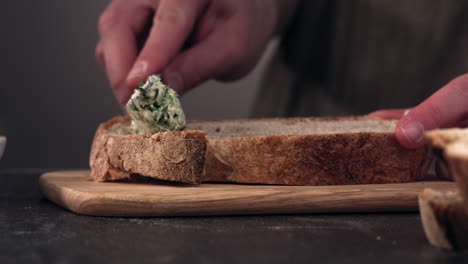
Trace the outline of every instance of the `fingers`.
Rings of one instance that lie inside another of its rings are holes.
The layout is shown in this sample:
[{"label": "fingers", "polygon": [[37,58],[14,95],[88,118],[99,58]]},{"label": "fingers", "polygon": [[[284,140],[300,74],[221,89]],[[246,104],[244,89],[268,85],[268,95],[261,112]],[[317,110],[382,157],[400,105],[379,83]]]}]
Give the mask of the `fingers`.
[{"label": "fingers", "polygon": [[226,34],[227,31],[233,33],[238,32],[235,23],[225,23],[217,27],[206,39],[190,49],[179,54],[174,60],[166,69],[163,75],[165,82],[179,93],[182,93],[206,80],[216,77],[225,76],[226,73],[241,72],[247,71],[249,69],[237,69],[243,65],[250,59],[246,46],[248,42],[241,34]]},{"label": "fingers", "polygon": [[382,110],[373,112],[369,114],[367,114],[371,117],[375,117],[385,119],[394,120],[398,120],[400,119],[409,112],[409,109],[390,109],[388,110]]},{"label": "fingers", "polygon": [[104,57],[103,50],[103,46],[101,41],[100,40],[96,46],[95,53],[95,55],[96,59],[99,64],[104,68],[105,68]]},{"label": "fingers", "polygon": [[142,11],[140,6],[136,6],[132,5],[125,8],[118,6],[118,2],[113,2],[104,12],[100,17],[98,27],[101,39],[96,48],[96,53],[97,59],[105,68],[109,81],[120,104],[125,104],[132,91],[125,87],[125,83],[126,77],[136,58],[137,54],[136,36],[138,33],[138,29],[143,27],[144,23],[143,16],[148,16],[149,12]]},{"label": "fingers", "polygon": [[216,27],[224,22],[225,17],[221,16],[222,15],[217,15],[217,11],[213,5],[210,7],[208,7],[202,18],[198,23],[195,33],[193,37],[193,42],[198,43],[206,39],[213,31]]},{"label": "fingers", "polygon": [[416,148],[424,145],[423,135],[424,131],[439,128],[446,128],[460,125],[468,118],[468,75],[464,75],[452,81],[419,105],[413,109],[399,121],[396,131],[396,136],[400,144],[408,148]]},{"label": "fingers", "polygon": [[156,13],[154,17],[153,26],[149,36],[140,54],[134,64],[131,71],[127,77],[126,83],[130,86],[135,84],[144,80],[148,75],[161,72],[181,49],[184,43],[190,35],[193,29],[197,19],[203,11],[206,6],[207,0],[166,0],[160,2]]}]

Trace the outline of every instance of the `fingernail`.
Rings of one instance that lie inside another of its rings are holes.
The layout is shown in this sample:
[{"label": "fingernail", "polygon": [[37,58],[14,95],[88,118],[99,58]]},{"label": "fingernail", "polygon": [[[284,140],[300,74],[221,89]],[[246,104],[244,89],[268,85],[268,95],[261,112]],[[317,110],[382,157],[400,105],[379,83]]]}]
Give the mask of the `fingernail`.
[{"label": "fingernail", "polygon": [[136,63],[135,64],[129,74],[127,79],[131,80],[132,79],[143,77],[146,73],[148,67],[148,63],[144,61],[140,61]]},{"label": "fingernail", "polygon": [[415,120],[411,120],[405,123],[400,127],[401,131],[407,140],[409,142],[415,144],[421,143],[423,139],[424,128],[422,124],[419,121]]},{"label": "fingernail", "polygon": [[406,109],[403,114],[403,116],[405,116],[409,114],[410,113],[412,109],[410,108],[408,109]]},{"label": "fingernail", "polygon": [[179,73],[173,72],[168,73],[164,74],[164,78],[166,85],[167,85],[173,89],[180,95],[184,88],[184,83],[182,77]]}]

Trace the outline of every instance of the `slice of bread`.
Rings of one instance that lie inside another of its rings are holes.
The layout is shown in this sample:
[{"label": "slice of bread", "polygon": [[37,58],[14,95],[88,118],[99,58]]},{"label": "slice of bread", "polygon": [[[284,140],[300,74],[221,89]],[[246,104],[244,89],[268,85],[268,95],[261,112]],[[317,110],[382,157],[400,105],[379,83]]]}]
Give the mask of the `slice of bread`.
[{"label": "slice of bread", "polygon": [[[309,185],[366,184],[379,183],[393,183],[415,181],[421,177],[426,161],[426,149],[410,150],[402,148],[394,137],[395,121],[387,121],[362,117],[351,117],[349,118],[301,118],[232,120],[218,121],[192,121],[187,124],[187,130],[185,135],[194,135],[195,131],[206,131],[208,138],[206,154],[205,173],[201,181],[206,182],[230,182],[264,184]],[[121,163],[133,164],[130,172],[126,167],[124,178],[130,173],[140,173],[142,162],[138,162],[136,154],[125,155],[126,152],[133,153],[132,147],[144,152],[145,143],[148,155],[153,148],[148,138],[163,136],[157,133],[153,137],[128,135],[128,119],[122,117],[104,124],[98,131],[91,156],[91,165],[94,177],[98,180],[115,180],[120,178],[121,174],[109,173],[109,167],[96,158],[98,152],[95,148],[102,148],[103,142],[107,145],[105,153],[109,153],[111,149],[120,149]],[[177,171],[177,177],[167,176],[163,179],[187,182],[181,175],[182,171]],[[156,160],[164,154],[151,157],[156,164],[165,164],[164,160]],[[144,170],[146,176],[151,176],[157,172],[149,168]],[[116,158],[108,158],[109,154],[103,154],[104,160],[114,161]],[[168,142],[177,134],[168,133]],[[162,152],[164,148],[158,148],[158,152]],[[125,147],[117,147],[121,143]],[[125,161],[133,157],[133,161]],[[158,179],[162,176],[152,176]],[[140,141],[143,137],[147,141]]]},{"label": "slice of bread", "polygon": [[[458,189],[464,201],[465,212],[468,212],[468,137],[460,140],[447,146],[445,150],[445,155],[448,161],[450,171],[457,184]],[[468,225],[468,222],[465,224]],[[468,236],[468,233],[465,234]]]},{"label": "slice of bread", "polygon": [[438,157],[440,170],[438,172],[444,174],[456,181],[458,193],[443,193],[430,190],[426,190],[420,194],[419,199],[420,208],[423,225],[426,235],[431,244],[435,246],[452,249],[468,249],[468,129],[442,129],[440,130],[435,130],[425,133],[425,137]]},{"label": "slice of bread", "polygon": [[388,121],[363,117],[346,117],[342,118],[303,118],[255,119],[216,121],[201,121],[189,122],[188,129],[201,129],[207,131],[209,139],[205,181],[218,181],[246,183],[297,185],[329,185],[354,184],[393,183],[415,181],[422,176],[427,154],[426,149],[410,150],[402,148],[397,142],[394,136],[396,121]]},{"label": "slice of bread", "polygon": [[452,129],[437,129],[426,132],[424,136],[428,140],[432,147],[434,147],[439,149],[443,149],[449,145],[449,144],[457,142],[461,140],[462,141],[468,140],[468,129],[454,128],[450,128]]},{"label": "slice of bread", "polygon": [[468,216],[463,207],[463,200],[459,194],[455,192],[440,192],[429,189],[425,189],[419,196],[419,204],[421,217],[425,234],[430,243],[435,246],[438,247],[455,250],[468,248]]},{"label": "slice of bread", "polygon": [[151,135],[129,135],[130,117],[116,117],[100,125],[97,130],[92,145],[90,157],[91,176],[94,180],[99,181],[132,180],[144,176],[162,180],[196,184],[201,182],[204,168],[206,145],[206,133],[202,131],[164,132]]},{"label": "slice of bread", "polygon": [[[435,130],[425,133],[425,137],[434,150],[439,153],[439,157],[441,165],[447,167],[441,172],[449,174],[449,177],[455,180],[460,193],[467,202],[468,200],[468,129],[452,128],[454,129],[445,129]],[[468,202],[464,204],[467,212],[468,212]]]}]

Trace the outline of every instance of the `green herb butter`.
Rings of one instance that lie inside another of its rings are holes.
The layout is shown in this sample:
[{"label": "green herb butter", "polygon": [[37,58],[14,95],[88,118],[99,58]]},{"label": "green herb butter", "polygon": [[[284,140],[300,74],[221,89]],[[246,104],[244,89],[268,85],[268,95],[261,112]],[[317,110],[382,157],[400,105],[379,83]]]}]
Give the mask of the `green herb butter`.
[{"label": "green herb butter", "polygon": [[134,91],[126,106],[127,111],[132,119],[131,129],[136,134],[152,134],[160,132],[183,130],[186,124],[185,115],[176,92],[162,82],[160,77],[155,75],[151,75],[144,84],[139,85],[139,88]]}]

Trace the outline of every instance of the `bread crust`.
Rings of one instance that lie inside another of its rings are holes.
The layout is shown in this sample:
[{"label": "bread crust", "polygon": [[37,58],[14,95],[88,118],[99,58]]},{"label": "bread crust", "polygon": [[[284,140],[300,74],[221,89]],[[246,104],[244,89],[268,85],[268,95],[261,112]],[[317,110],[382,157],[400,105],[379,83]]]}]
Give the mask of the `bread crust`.
[{"label": "bread crust", "polygon": [[425,234],[430,243],[435,246],[438,247],[455,250],[468,248],[468,215],[463,207],[463,201],[458,193],[443,193],[429,189],[425,189],[419,196],[419,204],[420,212]]},{"label": "bread crust", "polygon": [[443,149],[449,145],[450,144],[460,140],[464,138],[468,138],[468,130],[464,129],[454,128],[450,129],[438,129],[429,131],[424,134],[425,139],[429,141],[430,145],[434,148]]},{"label": "bread crust", "polygon": [[[468,129],[459,129],[455,128],[453,129],[447,129],[435,130],[425,133],[425,137],[428,141],[434,152],[438,154],[438,159],[439,167],[444,169],[439,169],[439,173],[444,174],[445,177],[455,180],[460,193],[465,201],[468,201]],[[468,212],[468,202],[464,203],[466,212]],[[460,148],[467,150],[465,151],[459,151]]]},{"label": "bread crust", "polygon": [[[455,180],[457,184],[458,193],[454,194],[442,193],[430,190],[425,190],[419,197],[419,201],[422,221],[426,235],[431,244],[435,246],[451,249],[468,249],[468,130],[455,128],[430,131],[424,134],[426,139],[438,158],[439,170],[444,176]],[[444,196],[444,200],[439,198]]]},{"label": "bread crust", "polygon": [[[396,140],[393,133],[343,133],[337,134],[286,136],[263,136],[230,138],[209,140],[209,151],[215,154],[207,157],[207,168],[204,181],[215,181],[221,177],[229,182],[275,184],[296,185],[330,185],[353,184],[393,183],[414,181],[421,178],[425,164],[427,153],[427,149],[408,150],[401,147]],[[220,167],[219,162],[223,163],[225,167]],[[208,169],[214,167],[218,170]]]},{"label": "bread crust", "polygon": [[[392,133],[351,133],[300,135],[248,136],[241,137],[211,138],[206,143],[206,152],[198,151],[190,152],[191,163],[167,166],[171,164],[164,157],[168,151],[174,153],[174,146],[183,145],[178,143],[180,138],[198,138],[206,141],[205,132],[195,131],[159,133],[152,136],[113,136],[107,132],[115,124],[129,121],[128,117],[117,117],[99,126],[93,143],[90,160],[92,171],[91,177],[98,181],[129,179],[133,173],[165,180],[191,183],[208,182],[230,182],[258,184],[305,185],[324,185],[394,183],[414,181],[421,178],[426,164],[428,151],[426,149],[408,150],[400,146]],[[304,120],[336,121],[370,119],[361,117],[343,117],[339,118],[307,118],[263,119],[288,123]],[[196,141],[185,141],[183,149],[178,150],[200,149]],[[203,176],[195,176],[200,170],[200,165],[204,162],[205,172]],[[243,123],[249,120],[235,120]],[[191,121],[203,124],[204,121]],[[221,123],[233,121],[218,121]]]},{"label": "bread crust", "polygon": [[[456,181],[459,192],[465,202],[463,203],[465,212],[468,214],[468,134],[467,137],[453,143],[447,146],[445,150],[445,155],[448,161],[450,171]],[[468,220],[466,225],[468,226]],[[468,237],[468,232],[466,234]]]},{"label": "bread crust", "polygon": [[206,133],[202,131],[179,131],[158,133],[153,135],[139,135],[121,136],[110,134],[109,129],[118,123],[125,123],[130,121],[129,117],[118,116],[100,125],[96,132],[91,149],[90,158],[91,176],[94,180],[99,181],[129,180],[134,175],[144,176],[162,180],[180,182],[192,184],[197,184],[201,182],[204,169],[206,145]]}]

